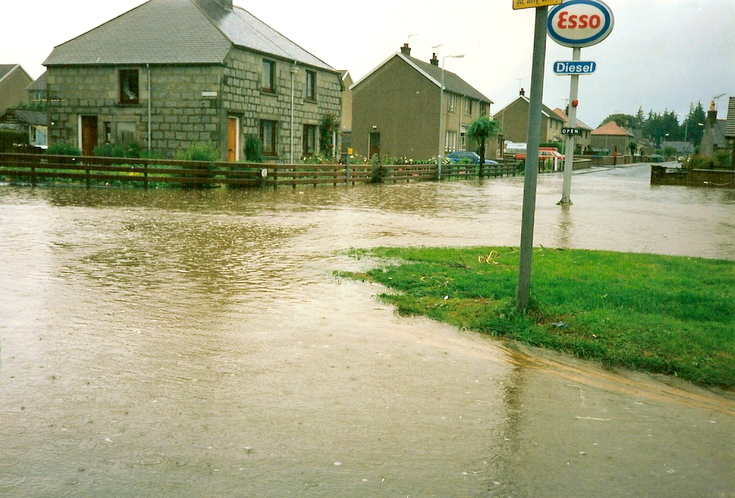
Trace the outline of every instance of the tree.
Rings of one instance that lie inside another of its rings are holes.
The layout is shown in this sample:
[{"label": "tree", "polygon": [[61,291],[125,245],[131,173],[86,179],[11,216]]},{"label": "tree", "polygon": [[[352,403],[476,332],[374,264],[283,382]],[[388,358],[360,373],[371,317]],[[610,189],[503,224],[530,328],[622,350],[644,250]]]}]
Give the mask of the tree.
[{"label": "tree", "polygon": [[486,147],[486,143],[488,139],[498,134],[500,130],[500,123],[497,121],[487,116],[482,116],[471,122],[467,129],[467,136],[472,140],[476,141],[479,147],[479,153],[480,159],[479,172],[481,178],[484,173],[484,168]]},{"label": "tree", "polygon": [[604,119],[600,125],[601,126],[611,121],[616,123],[619,126],[626,128],[636,127],[637,120],[636,116],[628,114],[619,113],[615,113],[610,115]]},{"label": "tree", "polygon": [[328,157],[333,158],[335,153],[333,141],[334,132],[335,133],[339,131],[339,122],[334,114],[328,113],[321,120],[319,128],[319,151]]},{"label": "tree", "polygon": [[696,106],[691,103],[689,113],[683,124],[684,128],[685,141],[692,143],[696,146],[700,144],[703,136],[705,119],[707,118],[701,102],[698,102]]}]

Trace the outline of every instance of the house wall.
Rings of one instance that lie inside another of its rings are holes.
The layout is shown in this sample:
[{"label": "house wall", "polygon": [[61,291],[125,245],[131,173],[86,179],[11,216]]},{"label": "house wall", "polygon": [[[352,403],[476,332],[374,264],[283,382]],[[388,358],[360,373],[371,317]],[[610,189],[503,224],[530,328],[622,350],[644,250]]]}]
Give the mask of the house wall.
[{"label": "house wall", "polygon": [[[145,66],[105,67],[68,67],[52,66],[48,68],[50,142],[80,146],[80,116],[97,116],[99,143],[121,144],[124,140],[134,140],[143,148],[147,148],[150,124],[150,146],[153,151],[169,157],[196,144],[211,143],[220,151],[220,158],[228,158],[228,117],[236,117],[239,123],[238,158],[244,158],[243,148],[248,134],[259,136],[261,119],[277,121],[277,155],[269,159],[284,161],[291,159],[291,63],[276,60],[277,79],[275,93],[261,92],[263,55],[233,48],[223,65],[150,66],[151,91],[149,95],[149,69]],[[341,87],[339,74],[317,70],[317,96],[314,102],[304,100],[305,68],[300,66],[293,84],[294,149],[296,159],[301,155],[301,142],[304,124],[318,125],[324,115],[331,112],[339,120],[341,113]],[[139,73],[139,104],[123,105],[119,102],[119,73],[120,69],[137,69]]]},{"label": "house wall", "polygon": [[591,137],[591,141],[590,146],[594,149],[608,150],[612,155],[615,151],[619,155],[623,156],[631,154],[628,148],[628,145],[633,138],[632,136],[618,135],[597,135],[593,134]]},{"label": "house wall", "polygon": [[[291,135],[291,118],[293,114],[293,151],[295,160],[301,158],[304,125],[318,126],[326,115],[331,114],[340,122],[342,114],[342,94],[341,77],[340,73],[324,71],[267,56],[238,49],[233,49],[228,57],[223,88],[224,111],[226,115],[241,118],[241,144],[248,134],[259,135],[261,120],[277,121],[277,139],[278,159],[284,161],[290,160],[292,148]],[[261,86],[263,59],[273,60],[276,65],[276,87],[274,92],[261,91]],[[316,72],[316,99],[306,100],[306,70]],[[295,66],[296,72],[291,72]]]},{"label": "house wall", "polygon": [[[48,109],[50,124],[50,144],[67,143],[79,147],[81,142],[79,124],[80,116],[97,116],[99,144],[105,143],[120,144],[124,141],[134,141],[144,148],[148,146],[149,106],[150,101],[150,122],[151,148],[168,157],[197,143],[218,143],[221,132],[221,114],[218,108],[218,99],[202,98],[202,91],[219,91],[223,68],[219,66],[152,66],[150,70],[151,92],[148,91],[148,69],[144,66],[102,67],[49,67],[47,76],[49,99]],[[139,71],[139,104],[125,105],[120,103],[119,90],[119,73],[120,69],[135,69]]]},{"label": "house wall", "polygon": [[[503,131],[505,141],[526,143],[528,138],[528,119],[529,105],[527,101],[519,98],[502,110],[495,114],[494,118],[501,123]],[[559,119],[551,119],[545,115],[542,115],[541,122],[541,133],[540,140],[542,143],[555,141],[561,138],[561,129],[563,126],[563,121]]]},{"label": "house wall", "polygon": [[29,103],[29,96],[26,88],[34,81],[19,67],[17,67],[4,77],[0,83],[0,115],[9,108],[16,107],[19,103]]},{"label": "house wall", "polygon": [[[413,159],[428,159],[437,156],[438,150],[440,88],[399,58],[395,57],[379,68],[364,81],[353,88],[353,124],[352,143],[355,153],[365,156],[369,156],[369,137],[372,132],[380,132],[381,148],[381,156],[402,157]],[[452,119],[447,115],[447,123]]]}]

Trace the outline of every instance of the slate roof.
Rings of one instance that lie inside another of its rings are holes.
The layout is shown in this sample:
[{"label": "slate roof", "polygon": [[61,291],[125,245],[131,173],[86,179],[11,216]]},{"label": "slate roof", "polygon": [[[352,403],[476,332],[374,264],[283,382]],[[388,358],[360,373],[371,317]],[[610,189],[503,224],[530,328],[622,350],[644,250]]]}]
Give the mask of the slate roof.
[{"label": "slate roof", "polygon": [[0,116],[0,122],[28,125],[34,125],[47,126],[47,114],[44,112],[19,109],[9,109]]},{"label": "slate roof", "polygon": [[25,90],[32,91],[42,91],[47,89],[47,72],[44,72],[41,76],[29,85]]},{"label": "slate roof", "polygon": [[17,69],[21,71],[26,75],[28,79],[32,79],[21,66],[17,64],[0,64],[0,82],[7,77]]},{"label": "slate roof", "polygon": [[68,65],[182,64],[222,64],[233,46],[244,48],[329,71],[334,69],[243,9],[235,6],[232,10],[223,8],[216,0],[150,0],[140,6],[67,42],[56,47],[43,64],[47,66]]},{"label": "slate roof", "polygon": [[[436,85],[440,87],[442,79],[442,68],[440,67],[400,53],[396,53],[378,66],[351,87],[355,87],[395,57],[400,58],[413,67]],[[446,70],[444,72],[444,86],[446,91],[469,97],[492,104],[493,102],[456,74]]]},{"label": "slate roof", "polygon": [[[566,125],[568,125],[569,118],[567,114],[561,108],[557,108],[552,111],[563,120]],[[587,125],[579,119],[577,117],[576,122],[576,127],[585,130],[592,131],[592,128]]]},{"label": "slate roof", "polygon": [[[548,118],[556,121],[565,122],[556,112],[547,106],[542,103],[542,115]],[[520,95],[519,97],[502,109],[494,114],[497,115],[506,111],[510,107],[519,101],[523,101],[526,105],[530,106],[530,98],[524,95]]]}]

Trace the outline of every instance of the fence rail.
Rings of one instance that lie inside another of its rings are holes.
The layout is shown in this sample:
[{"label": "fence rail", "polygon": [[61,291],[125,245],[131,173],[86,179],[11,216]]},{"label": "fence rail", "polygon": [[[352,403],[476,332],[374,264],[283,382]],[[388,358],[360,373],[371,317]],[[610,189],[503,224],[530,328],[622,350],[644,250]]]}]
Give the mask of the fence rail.
[{"label": "fence rail", "polygon": [[[33,154],[1,153],[0,158],[0,181],[31,184],[63,182],[83,183],[87,186],[132,184],[146,188],[163,184],[169,184],[193,187],[201,187],[225,185],[235,187],[267,187],[309,185],[330,185],[365,183],[390,183],[437,180],[437,164],[372,165],[368,164],[266,164],[188,161]],[[486,165],[480,173],[478,165],[466,164],[442,165],[442,178],[475,178],[481,175],[491,177],[514,175],[519,171],[516,161],[494,165]]]}]

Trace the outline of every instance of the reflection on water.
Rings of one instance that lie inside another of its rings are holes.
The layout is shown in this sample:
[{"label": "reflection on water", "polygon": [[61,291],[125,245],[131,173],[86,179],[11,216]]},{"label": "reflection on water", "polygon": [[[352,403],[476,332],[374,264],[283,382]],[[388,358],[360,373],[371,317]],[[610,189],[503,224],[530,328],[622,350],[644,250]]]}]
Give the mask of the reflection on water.
[{"label": "reflection on water", "polygon": [[[401,318],[372,297],[379,288],[332,278],[333,269],[360,269],[372,263],[342,257],[344,248],[383,245],[518,245],[523,179],[509,178],[488,181],[270,190],[153,191],[61,188],[0,188],[0,496],[577,496],[684,495],[727,496],[734,487],[735,402],[688,386],[671,387],[637,374],[617,375],[581,362],[508,349],[487,338],[420,319]],[[540,177],[535,242],[546,246],[610,249],[735,259],[734,194],[730,191],[648,186],[648,168],[630,168],[574,176],[571,207],[560,208],[561,176]]]}]

